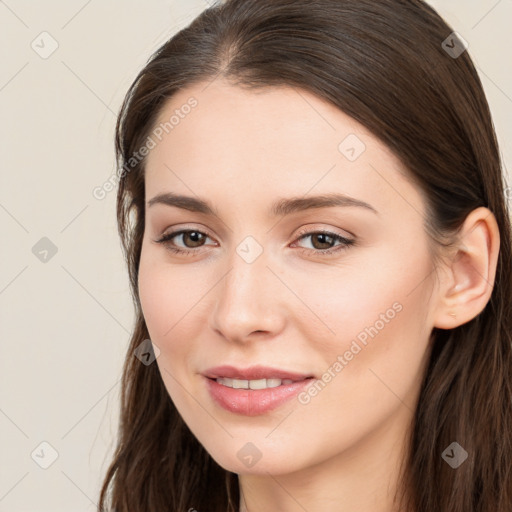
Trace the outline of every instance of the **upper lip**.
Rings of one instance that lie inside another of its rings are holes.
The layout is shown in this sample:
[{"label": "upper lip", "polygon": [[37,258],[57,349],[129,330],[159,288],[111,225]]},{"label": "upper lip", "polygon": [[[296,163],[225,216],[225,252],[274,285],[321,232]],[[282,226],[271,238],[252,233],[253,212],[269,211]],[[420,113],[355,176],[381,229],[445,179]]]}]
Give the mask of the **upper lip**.
[{"label": "upper lip", "polygon": [[212,379],[221,378],[230,378],[244,380],[253,380],[274,378],[283,380],[288,379],[296,381],[300,381],[313,376],[310,374],[303,374],[265,366],[258,365],[247,368],[238,368],[227,365],[211,367],[203,373],[204,376]]}]

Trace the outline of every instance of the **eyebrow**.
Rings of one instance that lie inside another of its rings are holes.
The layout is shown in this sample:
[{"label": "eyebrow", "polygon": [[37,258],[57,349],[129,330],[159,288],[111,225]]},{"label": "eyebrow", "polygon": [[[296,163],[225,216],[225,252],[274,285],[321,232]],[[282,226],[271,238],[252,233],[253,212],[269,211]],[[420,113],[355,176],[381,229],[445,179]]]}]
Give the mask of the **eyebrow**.
[{"label": "eyebrow", "polygon": [[[336,193],[305,197],[295,197],[280,199],[273,203],[270,210],[270,215],[275,216],[283,216],[298,212],[316,208],[337,207],[359,207],[367,209],[377,214],[379,213],[374,207],[365,202],[344,194]],[[218,216],[217,210],[206,200],[200,198],[182,195],[169,192],[155,196],[147,202],[148,208],[158,203],[208,215]]]}]

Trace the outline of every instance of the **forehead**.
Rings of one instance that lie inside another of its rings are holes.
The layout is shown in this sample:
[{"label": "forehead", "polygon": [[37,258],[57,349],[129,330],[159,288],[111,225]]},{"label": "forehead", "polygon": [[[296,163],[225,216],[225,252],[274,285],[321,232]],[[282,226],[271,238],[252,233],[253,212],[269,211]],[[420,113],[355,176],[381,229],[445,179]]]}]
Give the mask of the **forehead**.
[{"label": "forehead", "polygon": [[[339,145],[344,135],[357,133],[361,139],[370,141],[373,137],[364,127],[330,103],[305,90],[287,86],[277,86],[254,89],[233,86],[223,80],[215,80],[211,83],[201,83],[181,90],[168,100],[160,112],[156,126],[163,129],[162,138],[171,138],[176,142],[193,137],[200,148],[206,146],[211,151],[214,142],[243,142],[242,150],[246,151],[252,146],[259,146],[261,159],[271,151],[284,151],[299,161],[305,156],[318,162],[321,155],[315,149],[322,141],[324,150],[330,148],[327,158],[340,155]],[[235,152],[238,148],[233,143],[231,151]],[[387,152],[387,148],[383,145],[380,150]],[[172,126],[168,125],[172,117]]]},{"label": "forehead", "polygon": [[202,83],[183,89],[170,98],[161,110],[151,135],[155,143],[146,160],[146,188],[148,197],[167,191],[216,197],[222,202],[235,200],[235,193],[241,204],[267,199],[269,203],[278,196],[341,192],[375,204],[396,201],[398,196],[404,194],[421,209],[421,199],[413,186],[404,179],[405,168],[389,149],[359,123],[332,104],[302,89],[284,86],[250,89],[233,86],[221,80],[215,80],[211,83]]}]

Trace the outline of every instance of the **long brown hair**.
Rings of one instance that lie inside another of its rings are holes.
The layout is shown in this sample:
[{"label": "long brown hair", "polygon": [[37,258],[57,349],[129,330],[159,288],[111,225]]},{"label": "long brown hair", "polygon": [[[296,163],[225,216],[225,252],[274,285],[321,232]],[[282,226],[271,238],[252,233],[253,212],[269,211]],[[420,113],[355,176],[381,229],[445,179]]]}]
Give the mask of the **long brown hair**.
[{"label": "long brown hair", "polygon": [[[408,442],[410,451],[403,465],[401,503],[407,512],[509,512],[512,508],[512,279],[511,226],[504,191],[505,184],[496,137],[483,88],[467,50],[452,35],[453,29],[430,7],[420,0],[231,0],[208,9],[156,51],[130,87],[119,114],[116,132],[116,152],[119,168],[117,215],[136,313],[135,324],[123,370],[120,422],[116,451],[101,488],[99,509],[119,512],[182,511],[234,512],[239,510],[238,476],[220,468],[188,429],[166,391],[156,364],[142,365],[133,352],[149,336],[141,310],[137,282],[145,215],[144,158],[133,159],[148,137],[165,102],[179,89],[221,77],[240,87],[261,88],[278,84],[304,89],[335,105],[367,128],[399,157],[424,195],[428,213],[424,228],[439,243],[459,227],[474,208],[486,205],[495,215],[500,231],[501,244],[494,287],[486,308],[471,321],[452,330],[433,329],[433,346]],[[455,470],[446,463],[441,454],[454,441],[467,451],[468,459]]]}]

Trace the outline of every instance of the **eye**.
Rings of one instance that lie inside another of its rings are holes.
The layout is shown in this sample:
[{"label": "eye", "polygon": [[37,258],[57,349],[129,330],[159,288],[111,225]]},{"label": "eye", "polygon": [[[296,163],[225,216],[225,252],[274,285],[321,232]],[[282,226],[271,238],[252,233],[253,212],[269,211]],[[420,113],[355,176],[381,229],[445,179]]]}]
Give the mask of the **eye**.
[{"label": "eye", "polygon": [[[302,231],[298,240],[303,240],[307,238],[311,238],[314,247],[311,249],[302,247],[301,252],[305,252],[316,255],[330,255],[346,249],[350,246],[355,244],[355,240],[347,238],[341,235],[325,230],[318,230],[314,231]],[[186,255],[198,254],[198,248],[204,245],[204,241],[209,238],[207,234],[198,230],[178,230],[164,235],[154,242],[164,244],[169,251],[177,254]],[[172,241],[175,238],[181,238],[186,247],[181,248]],[[335,242],[340,242],[337,246],[331,245]]]},{"label": "eye", "polygon": [[[318,230],[314,231],[302,231],[298,240],[302,240],[307,238],[311,238],[313,249],[303,248],[302,251],[305,251],[310,254],[317,255],[330,255],[346,249],[350,246],[355,244],[355,240],[347,238],[341,235],[324,230]],[[332,244],[337,241],[340,245],[332,246]]]},{"label": "eye", "polygon": [[[160,239],[156,240],[157,243],[161,243],[165,245],[166,249],[174,253],[186,255],[191,254],[197,254],[196,248],[201,246],[205,239],[209,238],[207,234],[197,230],[179,230],[163,235]],[[178,247],[172,242],[172,239],[181,237],[183,242],[187,241],[186,244],[190,241],[191,246],[185,245],[185,248]]]}]

